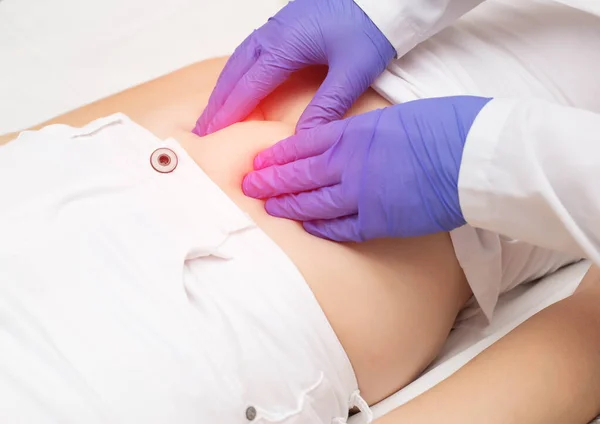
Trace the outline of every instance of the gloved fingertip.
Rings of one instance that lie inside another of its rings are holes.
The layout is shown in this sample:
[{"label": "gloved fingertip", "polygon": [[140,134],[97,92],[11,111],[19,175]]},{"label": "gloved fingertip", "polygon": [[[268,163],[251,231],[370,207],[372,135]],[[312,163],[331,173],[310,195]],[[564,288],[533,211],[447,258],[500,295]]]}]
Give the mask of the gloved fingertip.
[{"label": "gloved fingertip", "polygon": [[311,129],[320,125],[326,124],[331,121],[322,117],[313,116],[309,116],[305,118],[301,118],[298,122],[296,126],[296,133],[302,131]]},{"label": "gloved fingertip", "polygon": [[324,220],[303,222],[303,225],[306,231],[315,236],[333,241],[342,243],[346,242],[358,242],[362,241],[359,235],[352,231],[351,224],[343,220],[336,219],[334,220]]},{"label": "gloved fingertip", "polygon": [[260,198],[260,192],[257,187],[255,183],[255,179],[252,173],[249,173],[243,178],[242,183],[242,191],[246,196],[254,198]]},{"label": "gloved fingertip", "polygon": [[260,170],[269,166],[269,162],[267,159],[268,154],[267,156],[266,150],[262,152],[258,153],[255,157],[253,161],[253,166],[254,170]]},{"label": "gloved fingertip", "polygon": [[274,217],[285,218],[289,217],[285,213],[285,211],[282,207],[281,202],[276,198],[269,198],[265,203],[265,209],[268,214]]},{"label": "gloved fingertip", "polygon": [[194,127],[191,132],[201,137],[206,135],[206,130],[207,114],[208,106],[197,119]]},{"label": "gloved fingertip", "polygon": [[220,110],[212,119],[206,126],[206,135],[212,134],[222,130],[236,123],[241,122],[241,119],[234,117],[227,113],[227,111]]},{"label": "gloved fingertip", "polygon": [[317,223],[309,221],[306,221],[302,223],[304,229],[310,234],[320,238],[330,239],[330,237],[328,233],[324,227],[322,223]]},{"label": "gloved fingertip", "polygon": [[202,137],[206,135],[206,133],[199,122],[197,122],[195,126],[192,130],[192,133],[200,137]]},{"label": "gloved fingertip", "polygon": [[309,221],[304,221],[302,224],[304,229],[308,232],[314,235],[313,232],[314,230],[315,232],[315,226],[313,222]]},{"label": "gloved fingertip", "polygon": [[217,127],[211,122],[206,127],[205,132],[204,130],[204,135],[209,135],[219,130],[219,128],[215,128]]},{"label": "gloved fingertip", "polygon": [[196,135],[203,136],[209,135],[209,127],[213,120],[215,110],[214,101],[211,97],[200,115],[196,121],[194,131],[193,131]]},{"label": "gloved fingertip", "polygon": [[[298,122],[296,127],[297,131],[308,130],[331,122],[342,118],[349,107],[345,103],[343,99],[337,99],[337,104],[329,104],[329,100],[315,98],[312,103],[308,105]],[[325,97],[322,94],[321,97]]]},{"label": "gloved fingertip", "polygon": [[229,123],[223,121],[223,114],[221,110],[214,115],[210,118],[201,116],[200,120],[200,126],[203,131],[203,135],[209,135],[221,130],[229,125]]}]

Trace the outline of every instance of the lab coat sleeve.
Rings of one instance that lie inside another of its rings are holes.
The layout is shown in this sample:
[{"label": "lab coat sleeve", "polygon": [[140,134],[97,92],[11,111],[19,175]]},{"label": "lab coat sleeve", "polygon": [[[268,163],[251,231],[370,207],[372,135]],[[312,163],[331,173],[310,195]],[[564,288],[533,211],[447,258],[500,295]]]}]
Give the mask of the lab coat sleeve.
[{"label": "lab coat sleeve", "polygon": [[397,57],[401,57],[417,45],[432,36],[481,3],[484,0],[355,0],[356,4],[362,9],[384,34],[395,48],[397,53]]},{"label": "lab coat sleeve", "polygon": [[485,229],[535,245],[586,257],[600,265],[600,114],[530,99],[525,100],[493,99],[485,106],[477,117],[467,137],[458,182],[460,205],[466,220],[471,226]]}]

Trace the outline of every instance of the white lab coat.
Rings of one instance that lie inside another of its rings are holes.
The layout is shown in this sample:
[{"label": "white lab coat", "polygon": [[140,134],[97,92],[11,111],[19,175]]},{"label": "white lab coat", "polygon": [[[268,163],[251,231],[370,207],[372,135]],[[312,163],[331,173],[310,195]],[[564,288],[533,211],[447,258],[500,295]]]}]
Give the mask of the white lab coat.
[{"label": "white lab coat", "polygon": [[365,12],[388,39],[397,51],[397,56],[401,57],[417,45],[443,29],[482,2],[484,0],[355,0],[356,4]]},{"label": "white lab coat", "polygon": [[[588,257],[600,266],[600,114],[532,99],[517,100],[494,99],[484,107],[474,123],[466,142],[458,184],[461,207],[466,220],[471,226],[489,230],[519,240],[543,247]],[[392,43],[400,57],[456,20],[482,2],[482,0],[354,0]]]},{"label": "white lab coat", "polygon": [[459,178],[459,196],[463,214],[470,225],[492,231],[536,245],[560,251],[580,254],[600,265],[600,115],[579,109],[561,106],[534,99],[494,99],[483,108],[473,125],[467,138]]}]

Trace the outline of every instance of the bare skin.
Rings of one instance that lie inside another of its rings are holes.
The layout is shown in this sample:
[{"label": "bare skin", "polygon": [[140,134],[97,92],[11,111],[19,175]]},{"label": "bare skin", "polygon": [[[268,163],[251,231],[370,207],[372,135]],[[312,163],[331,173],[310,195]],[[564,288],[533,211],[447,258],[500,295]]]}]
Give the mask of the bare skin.
[{"label": "bare skin", "polygon": [[[250,170],[253,157],[259,150],[291,134],[298,117],[323,78],[323,72],[313,70],[299,74],[270,96],[247,120],[208,137],[199,138],[189,133],[206,102],[224,61],[218,59],[197,64],[151,82],[61,116],[43,124],[63,123],[79,127],[98,117],[121,111],[160,137],[175,137],[206,173],[281,246],[298,267],[316,296],[348,354],[357,375],[362,394],[373,403],[406,385],[427,365],[440,349],[458,312],[472,294],[457,263],[448,234],[404,240],[383,240],[356,245],[337,244],[311,237],[296,223],[270,217],[264,211],[263,202],[242,196],[241,177]],[[597,359],[600,351],[600,270],[593,268],[573,296],[546,309],[527,321],[439,385],[378,420],[376,424],[425,423],[441,422],[466,424],[547,423],[586,423],[600,412],[600,363]],[[369,90],[350,111],[350,115],[387,106],[387,102]],[[16,133],[0,137],[0,145],[16,138]]]},{"label": "bare skin", "polygon": [[[211,179],[275,241],[279,244],[300,270],[325,313],[348,355],[355,371],[361,392],[369,403],[375,403],[412,381],[436,356],[445,340],[459,311],[472,294],[455,256],[449,236],[444,234],[421,238],[398,240],[387,239],[360,244],[338,244],[311,236],[296,222],[271,217],[264,211],[263,202],[245,197],[241,190],[242,177],[251,170],[253,157],[262,149],[292,134],[296,121],[323,79],[323,70],[314,69],[296,75],[261,104],[246,122],[236,124],[210,136],[200,138],[190,132],[207,100],[225,60],[219,59],[200,63],[64,115],[44,124],[60,123],[81,126],[96,118],[120,111],[161,138],[175,137]],[[368,91],[349,113],[357,114],[389,105],[373,91]],[[0,144],[15,137],[8,135],[0,139]]]},{"label": "bare skin", "polygon": [[443,422],[449,424],[587,424],[600,413],[600,304],[600,270],[593,266],[586,275],[573,295],[543,310],[522,324],[443,382],[411,401],[377,420],[375,424],[398,424],[402,423],[423,424]]}]

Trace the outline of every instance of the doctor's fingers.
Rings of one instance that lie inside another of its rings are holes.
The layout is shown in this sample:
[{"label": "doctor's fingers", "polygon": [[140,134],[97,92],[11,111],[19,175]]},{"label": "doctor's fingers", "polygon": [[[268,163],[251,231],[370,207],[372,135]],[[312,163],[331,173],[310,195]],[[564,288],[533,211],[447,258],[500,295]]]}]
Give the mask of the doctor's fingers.
[{"label": "doctor's fingers", "polygon": [[351,215],[345,217],[329,220],[325,220],[309,221],[303,222],[303,226],[306,231],[311,234],[318,237],[338,242],[361,242],[366,240],[361,234],[359,224],[358,215]]},{"label": "doctor's fingers", "polygon": [[226,63],[218,78],[216,85],[211,94],[207,105],[202,114],[198,119],[193,132],[200,136],[209,135],[208,128],[216,114],[223,105],[231,92],[237,83],[242,77],[256,62],[260,55],[254,32],[243,41],[235,50]]},{"label": "doctor's fingers", "polygon": [[323,154],[333,145],[339,140],[343,133],[343,128],[346,125],[339,125],[339,122],[334,124],[326,125],[297,133],[258,153],[254,160],[253,166],[256,171],[274,165],[282,165],[302,159]]},{"label": "doctor's fingers", "polygon": [[296,127],[297,132],[342,119],[346,113],[356,101],[369,87],[385,68],[386,62],[356,58],[352,60],[339,60],[330,62],[328,74],[313,98],[300,117]]},{"label": "doctor's fingers", "polygon": [[333,186],[325,187],[313,191],[287,195],[271,198],[266,201],[265,208],[268,213],[273,216],[300,221],[308,221],[339,218],[357,213],[358,209],[356,196],[351,196],[343,189],[341,184]]},{"label": "doctor's fingers", "polygon": [[248,196],[261,199],[288,194],[293,194],[316,189],[326,186],[330,186],[340,182],[341,174],[341,170],[336,166],[328,166],[328,155],[319,155],[278,166],[273,166],[256,171],[251,172],[245,176],[242,185],[243,192]]},{"label": "doctor's fingers", "polygon": [[[260,48],[256,48],[253,54],[240,54],[240,63],[233,62],[233,69],[222,82],[223,88],[213,100],[212,95],[207,110],[210,116],[206,118],[206,134],[212,133],[245,119],[256,107],[259,103],[290,76],[298,68],[297,64],[280,57],[276,57],[269,53],[259,54]],[[258,56],[253,62],[252,61],[253,56]],[[246,65],[252,62],[250,67]]]}]

